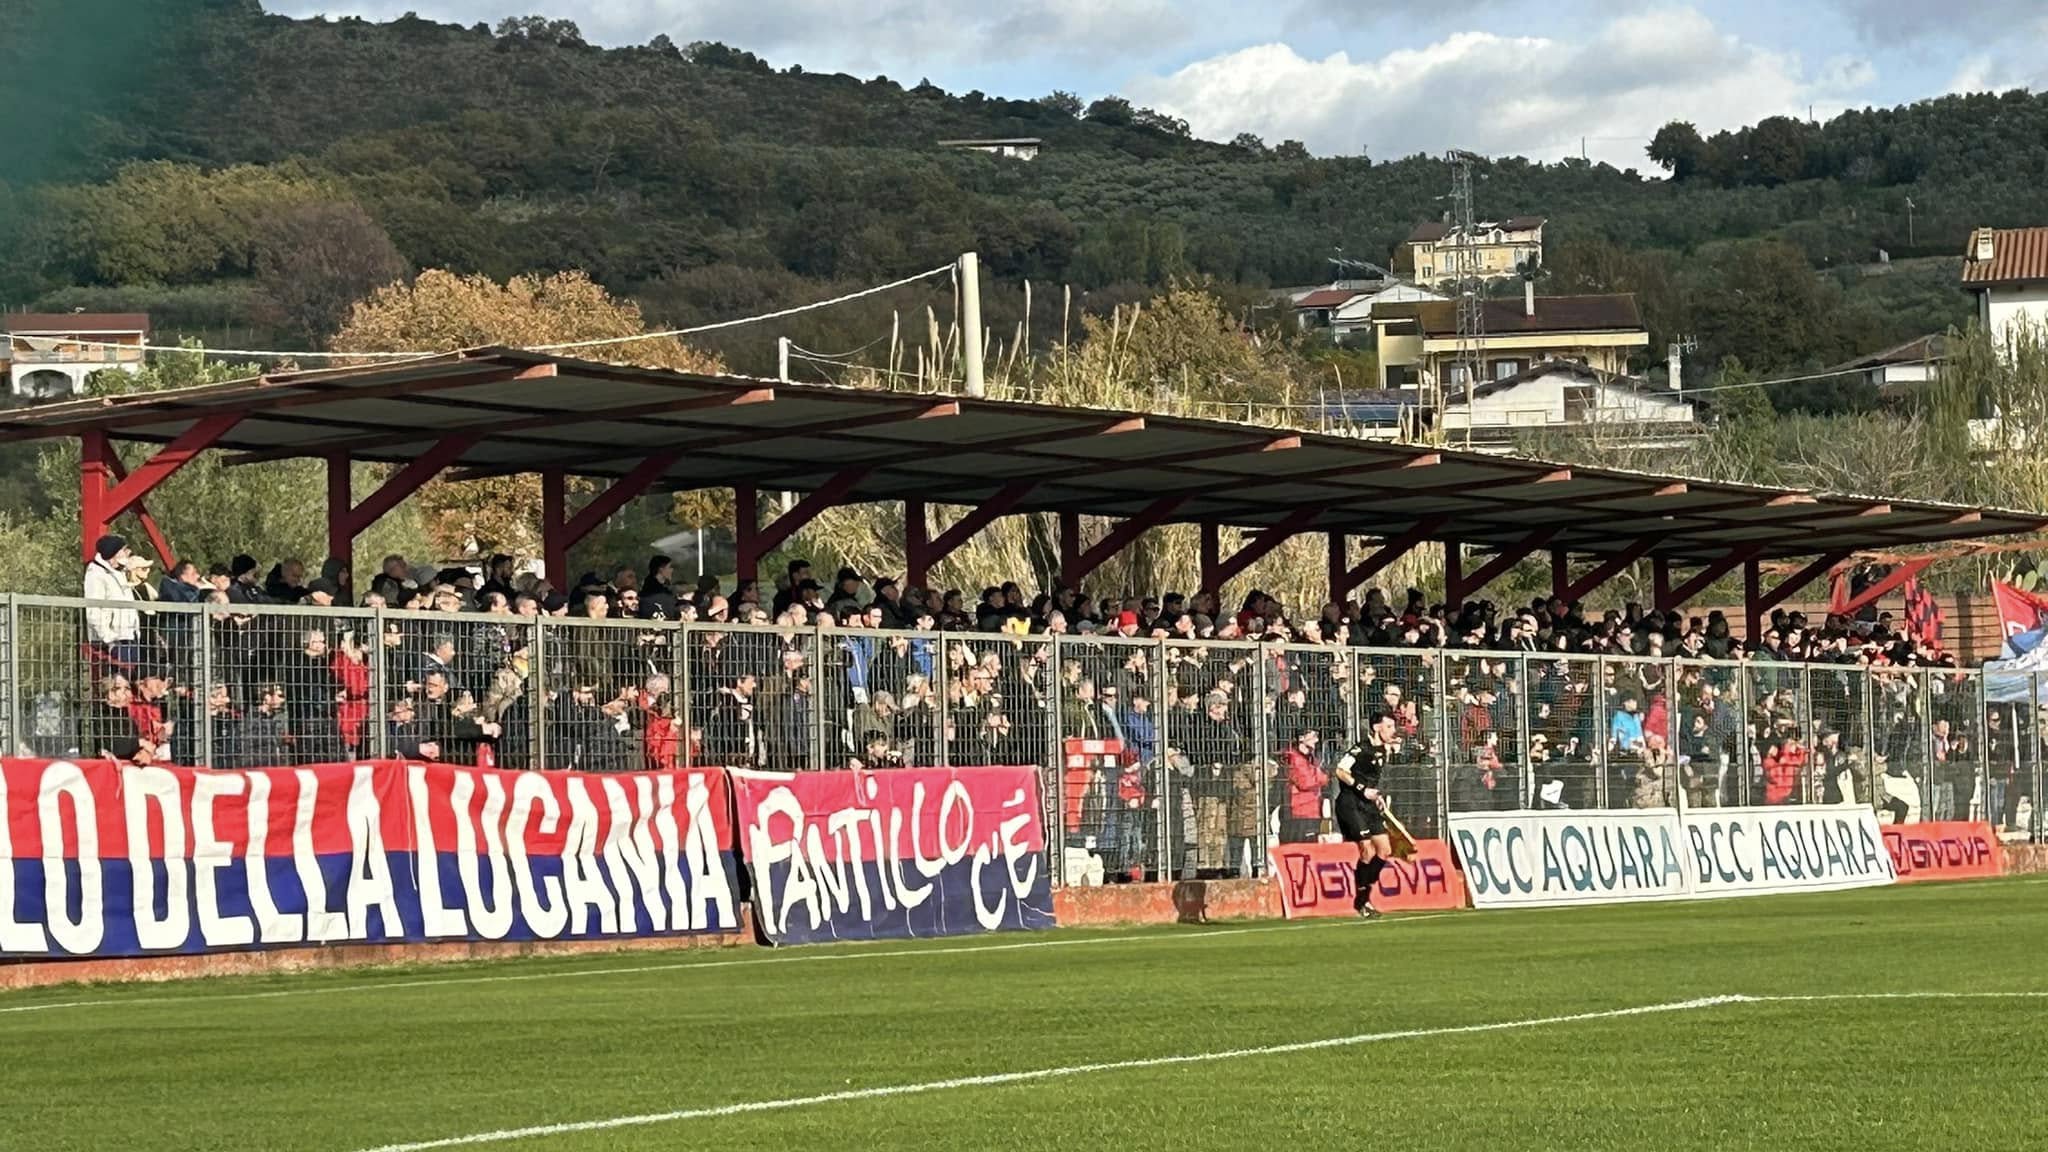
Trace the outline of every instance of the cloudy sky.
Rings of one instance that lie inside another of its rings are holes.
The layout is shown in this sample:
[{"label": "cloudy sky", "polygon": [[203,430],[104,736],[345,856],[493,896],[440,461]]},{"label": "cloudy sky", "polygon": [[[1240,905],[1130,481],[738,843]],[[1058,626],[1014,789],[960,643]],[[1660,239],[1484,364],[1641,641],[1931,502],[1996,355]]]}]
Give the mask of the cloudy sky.
[{"label": "cloudy sky", "polygon": [[272,11],[388,19],[412,9],[429,18],[467,23],[534,11],[575,20],[590,40],[609,45],[642,43],[663,32],[677,43],[717,39],[761,54],[776,65],[934,82],[952,90],[1029,97],[1064,88],[1090,98],[1112,91],[1186,118],[1199,135],[1225,140],[1241,131],[1303,140],[1319,154],[1367,152],[1383,158],[1454,147],[1551,159],[1581,151],[1624,167],[1642,165],[1646,138],[1668,119],[1689,119],[1708,132],[1777,114],[1826,116],[1845,107],[1894,104],[1959,91],[2048,86],[2048,0],[1097,0],[1020,0],[991,4],[941,0],[272,0]]}]

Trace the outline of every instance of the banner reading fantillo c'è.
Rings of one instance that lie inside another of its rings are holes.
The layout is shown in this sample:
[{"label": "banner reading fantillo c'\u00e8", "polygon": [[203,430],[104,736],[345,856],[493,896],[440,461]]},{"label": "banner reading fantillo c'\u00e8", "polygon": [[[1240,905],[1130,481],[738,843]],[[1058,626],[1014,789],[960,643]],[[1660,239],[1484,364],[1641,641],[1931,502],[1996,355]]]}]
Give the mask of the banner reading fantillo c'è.
[{"label": "banner reading fantillo c'\u00e8", "polygon": [[736,805],[738,838],[750,874],[758,933],[772,944],[932,936],[1053,927],[1054,920],[1036,767],[975,767],[832,771],[789,774],[735,771],[730,774]]},{"label": "banner reading fantillo c'\u00e8", "polygon": [[1684,898],[1690,891],[1677,814],[1672,808],[1633,810],[1574,810],[1450,814],[1451,838],[1475,908],[1535,906]]},{"label": "banner reading fantillo c'\u00e8", "polygon": [[718,769],[640,773],[502,772],[442,764],[384,761],[223,771],[96,761],[40,761],[0,760],[0,957],[109,957],[347,943],[616,938],[737,930],[740,921],[725,774]]},{"label": "banner reading fantillo c'\u00e8", "polygon": [[1688,809],[1682,817],[1691,859],[1690,869],[1694,895],[1705,897],[1769,894],[1796,891],[1823,891],[1893,884],[1898,876],[1872,809],[1864,805],[1847,805]]}]

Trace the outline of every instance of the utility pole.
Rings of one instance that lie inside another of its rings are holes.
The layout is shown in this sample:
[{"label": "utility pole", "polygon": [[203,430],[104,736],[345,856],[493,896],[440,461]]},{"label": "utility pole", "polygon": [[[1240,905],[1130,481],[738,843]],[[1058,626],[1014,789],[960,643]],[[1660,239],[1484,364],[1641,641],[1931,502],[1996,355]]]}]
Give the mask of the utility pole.
[{"label": "utility pole", "polygon": [[778,337],[777,345],[778,355],[778,367],[777,378],[779,382],[790,383],[790,363],[791,341],[787,336]]},{"label": "utility pole", "polygon": [[983,372],[983,341],[979,285],[978,253],[966,252],[960,258],[958,269],[962,317],[962,353],[964,360],[964,392],[967,397],[980,398],[986,394]]},{"label": "utility pole", "polygon": [[1909,248],[1914,247],[1914,212],[1915,206],[1911,196],[1906,196],[1905,205],[1908,214],[1909,236]]},{"label": "utility pole", "polygon": [[[1476,223],[1472,183],[1472,167],[1480,157],[1468,151],[1455,149],[1445,154],[1452,171],[1451,202],[1456,241],[1453,245],[1457,288],[1457,349],[1453,377],[1462,369],[1468,404],[1466,439],[1470,441],[1470,398],[1484,374],[1485,319],[1482,271],[1476,247]],[[1443,382],[1437,379],[1432,386],[1436,423],[1435,443],[1442,443],[1443,424],[1446,417]]]}]

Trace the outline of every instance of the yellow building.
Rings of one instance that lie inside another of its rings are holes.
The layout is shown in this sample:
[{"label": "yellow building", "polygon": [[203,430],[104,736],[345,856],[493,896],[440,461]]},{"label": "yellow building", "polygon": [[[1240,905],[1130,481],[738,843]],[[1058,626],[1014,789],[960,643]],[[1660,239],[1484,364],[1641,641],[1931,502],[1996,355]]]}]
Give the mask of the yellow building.
[{"label": "yellow building", "polygon": [[1471,275],[1483,280],[1507,279],[1542,265],[1544,217],[1525,216],[1497,222],[1478,222],[1468,245],[1460,227],[1438,222],[1420,223],[1395,253],[1395,271],[1412,274],[1413,283],[1426,287],[1453,285],[1461,278],[1461,262],[1469,253]]},{"label": "yellow building", "polygon": [[[1523,298],[1485,299],[1482,355],[1486,380],[1506,379],[1547,361],[1570,361],[1604,373],[1627,375],[1631,353],[1650,344],[1633,294],[1538,297],[1526,285]],[[1454,300],[1385,305],[1372,315],[1383,388],[1416,387],[1432,381],[1451,388],[1465,383],[1457,329],[1457,304]]]}]

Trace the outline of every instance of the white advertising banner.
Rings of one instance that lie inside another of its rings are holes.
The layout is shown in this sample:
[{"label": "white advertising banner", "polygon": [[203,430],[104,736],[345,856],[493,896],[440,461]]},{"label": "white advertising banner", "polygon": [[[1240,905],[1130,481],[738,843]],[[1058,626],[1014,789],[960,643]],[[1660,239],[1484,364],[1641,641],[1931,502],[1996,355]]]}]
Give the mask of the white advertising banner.
[{"label": "white advertising banner", "polygon": [[1794,806],[1686,810],[1682,817],[1691,859],[1689,869],[1695,895],[1704,897],[1847,889],[1896,883],[1896,867],[1885,845],[1874,811],[1866,805],[1847,804],[1828,806]]},{"label": "white advertising banner", "polygon": [[1450,814],[1450,830],[1474,908],[1496,908],[1661,900],[1832,890],[1891,884],[1898,878],[1872,809],[1859,805],[1756,808],[1577,810]]},{"label": "white advertising banner", "polygon": [[1675,809],[1540,811],[1504,813],[1451,813],[1450,830],[1475,908],[1554,905],[1685,898],[1690,892],[1678,816]]}]

